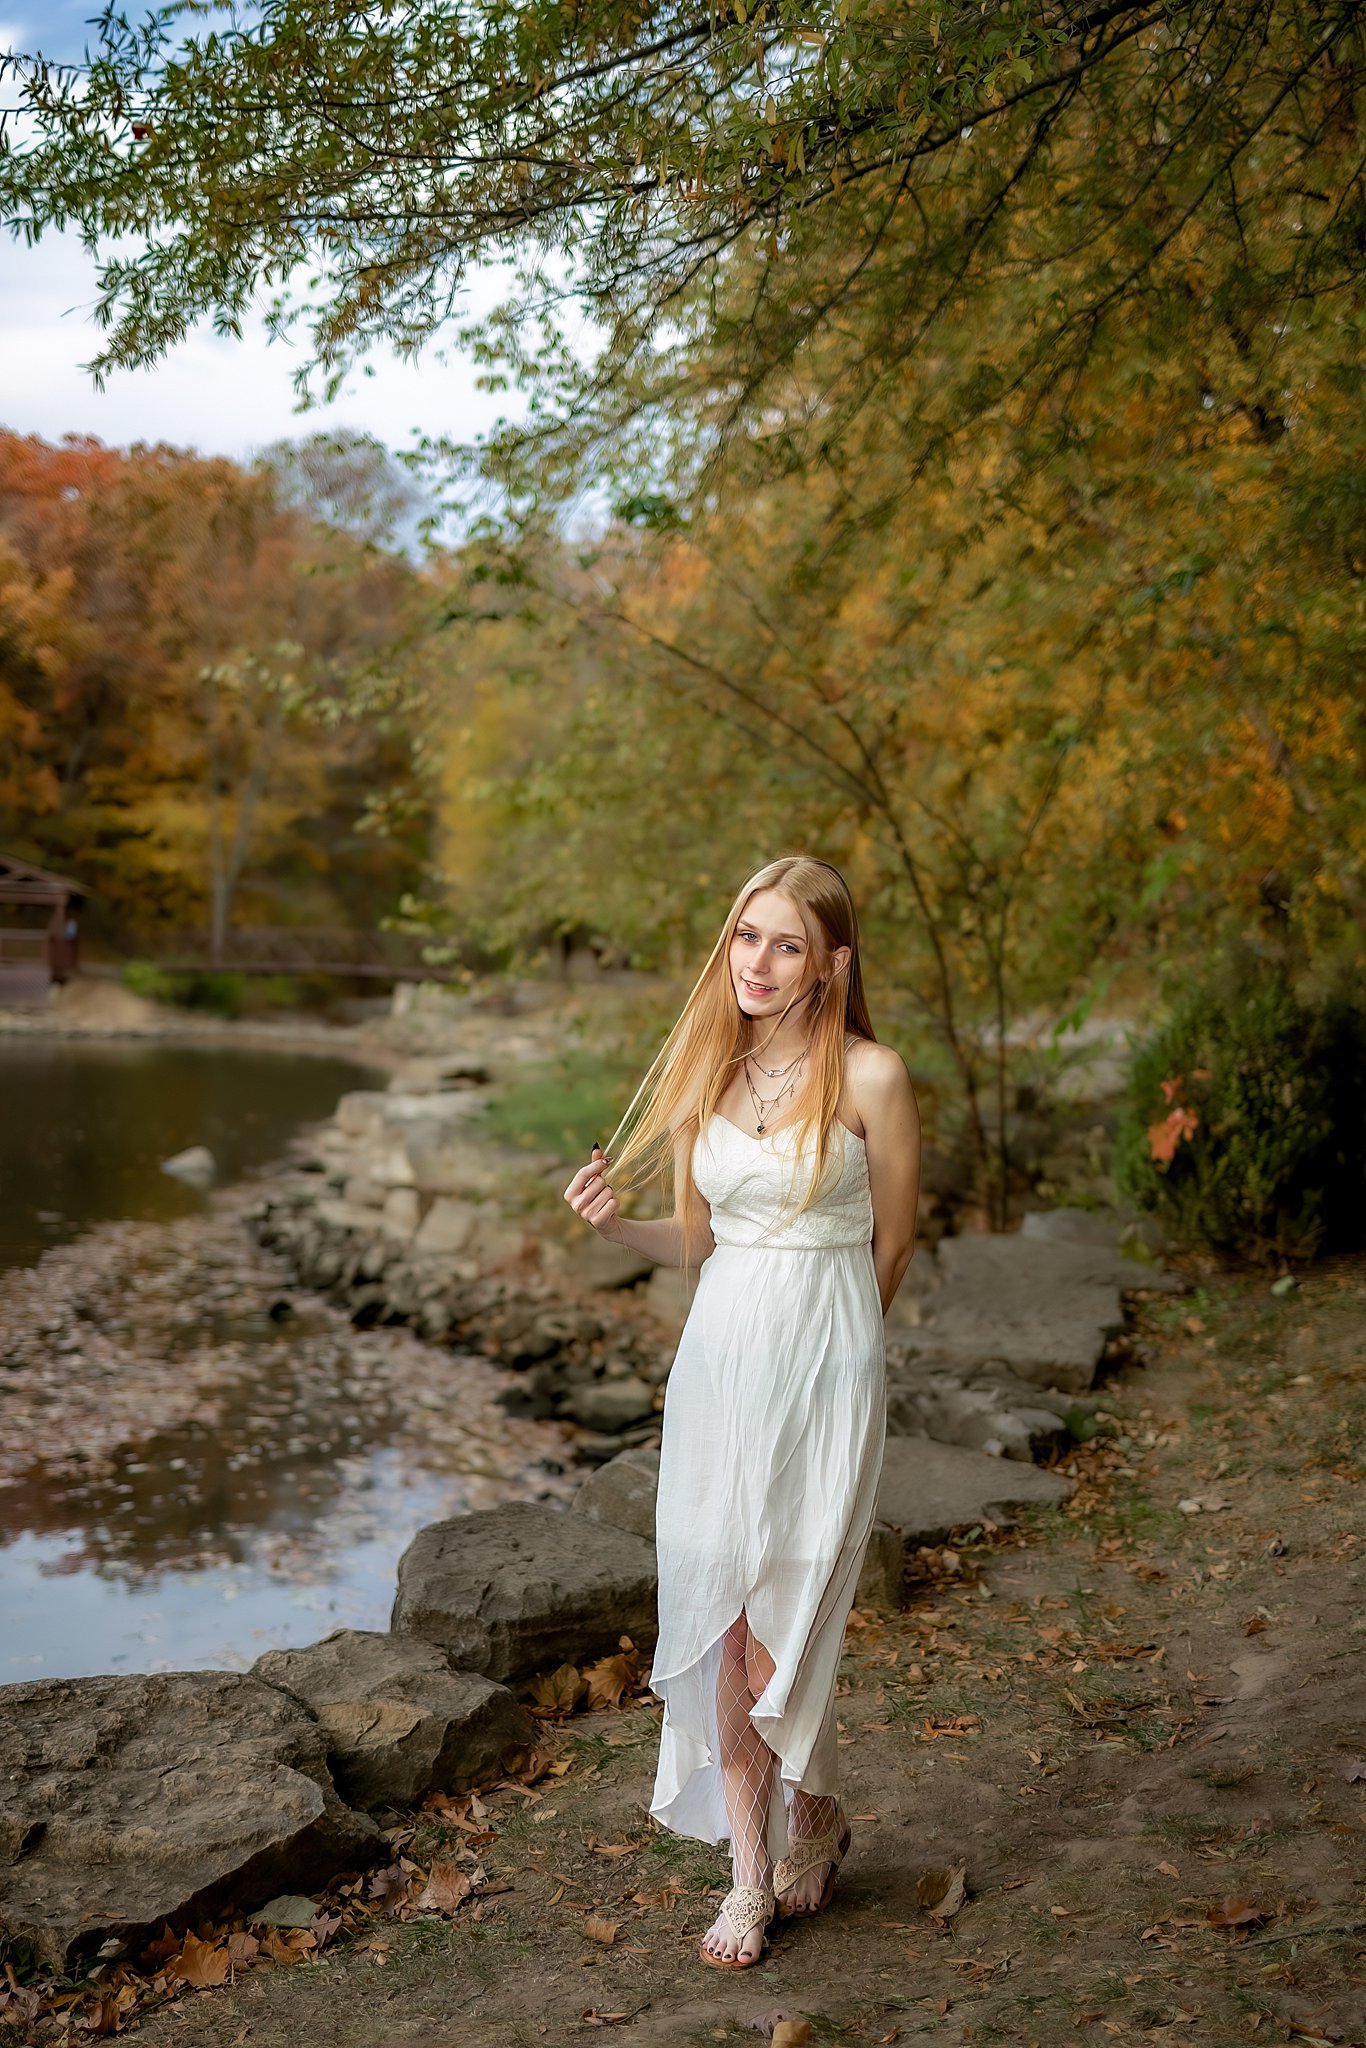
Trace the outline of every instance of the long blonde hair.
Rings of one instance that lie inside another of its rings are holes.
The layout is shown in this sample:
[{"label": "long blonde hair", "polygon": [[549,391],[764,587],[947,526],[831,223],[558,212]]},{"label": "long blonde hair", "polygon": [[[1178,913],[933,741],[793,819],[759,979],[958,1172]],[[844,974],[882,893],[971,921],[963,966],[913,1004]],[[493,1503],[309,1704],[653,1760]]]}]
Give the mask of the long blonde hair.
[{"label": "long blonde hair", "polygon": [[[814,1165],[793,1215],[800,1215],[816,1197],[826,1172],[844,1079],[847,1035],[874,1041],[863,982],[856,911],[847,884],[837,869],[814,856],[784,854],[749,877],[735,898],[721,932],[677,1020],[637,1090],[607,1148],[612,1183],[619,1196],[648,1180],[673,1180],[675,1212],[682,1226],[685,1265],[694,1265],[702,1228],[692,1170],[693,1141],[709,1121],[738,1063],[768,1041],[798,996],[771,1022],[757,1023],[740,1010],[729,969],[731,944],[749,899],[759,889],[779,889],[797,906],[820,980],[812,1005],[806,1080],[799,1097],[805,1112],[795,1127],[799,1155],[816,1132]],[[848,966],[831,971],[830,958],[838,947],[849,947]]]}]

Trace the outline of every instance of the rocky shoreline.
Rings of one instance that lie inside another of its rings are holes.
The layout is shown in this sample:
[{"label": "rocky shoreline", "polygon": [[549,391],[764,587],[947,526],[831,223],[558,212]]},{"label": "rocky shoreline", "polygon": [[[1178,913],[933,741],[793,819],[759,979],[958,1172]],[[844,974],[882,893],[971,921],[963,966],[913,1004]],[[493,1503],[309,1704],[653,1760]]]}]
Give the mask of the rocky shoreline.
[{"label": "rocky shoreline", "polygon": [[[249,1673],[179,1673],[40,1681],[0,1688],[0,1929],[60,1970],[93,1952],[108,1956],[223,1907],[264,1908],[273,1893],[308,1891],[383,1854],[381,1820],[430,1796],[489,1782],[527,1762],[536,1740],[527,1687],[546,1671],[623,1651],[648,1654],[655,1632],[654,1492],[662,1392],[685,1304],[676,1276],[587,1236],[560,1237],[552,1204],[510,1207],[508,1188],[563,1177],[565,1163],[500,1152],[478,1128],[489,1072],[476,1056],[408,1055],[384,1090],[350,1093],[243,1214],[258,1242],[281,1258],[298,1286],[323,1292],[359,1329],[402,1323],[429,1345],[480,1353],[514,1375],[497,1397],[515,1413],[557,1419],[586,1474],[573,1498],[487,1506],[420,1529],[400,1560],[389,1632],[339,1631],[304,1649],[266,1652]],[[949,1239],[919,1256],[889,1320],[889,1440],[875,1531],[857,1598],[861,1608],[897,1610],[915,1549],[985,1519],[1001,1525],[1020,1503],[1059,1503],[1070,1492],[1064,1449],[1106,1424],[1094,1381],[1107,1362],[1132,1357],[1127,1312],[1144,1294],[1176,1287],[1134,1220],[1055,1210],[1010,1236]]]}]

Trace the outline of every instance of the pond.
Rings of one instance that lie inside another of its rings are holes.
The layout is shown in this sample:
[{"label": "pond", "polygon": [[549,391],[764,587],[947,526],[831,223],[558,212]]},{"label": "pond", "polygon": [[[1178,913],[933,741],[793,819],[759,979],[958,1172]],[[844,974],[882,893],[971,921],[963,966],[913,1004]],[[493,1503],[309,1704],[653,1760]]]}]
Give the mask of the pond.
[{"label": "pond", "polygon": [[[279,1260],[256,1245],[242,1213],[254,1198],[254,1172],[280,1156],[294,1129],[331,1113],[339,1094],[379,1078],[336,1058],[176,1047],[0,1041],[0,1377],[6,1426],[0,1433],[0,1683],[121,1671],[245,1668],[265,1649],[307,1644],[338,1627],[386,1628],[400,1551],[423,1523],[511,1499],[566,1499],[576,1483],[564,1425],[511,1416],[497,1399],[504,1376],[483,1360],[424,1344],[403,1328],[356,1331],[343,1310],[291,1284]],[[206,1196],[159,1171],[165,1156],[197,1142],[212,1149],[229,1184]]]},{"label": "pond", "polygon": [[115,1218],[168,1219],[202,1211],[206,1198],[197,1189],[161,1171],[162,1161],[191,1145],[206,1145],[218,1163],[220,1180],[231,1181],[277,1157],[298,1125],[329,1116],[343,1091],[384,1085],[384,1077],[352,1062],[328,1056],[154,1043],[0,1037],[0,1265],[32,1265],[50,1246],[67,1241],[93,1224]]}]

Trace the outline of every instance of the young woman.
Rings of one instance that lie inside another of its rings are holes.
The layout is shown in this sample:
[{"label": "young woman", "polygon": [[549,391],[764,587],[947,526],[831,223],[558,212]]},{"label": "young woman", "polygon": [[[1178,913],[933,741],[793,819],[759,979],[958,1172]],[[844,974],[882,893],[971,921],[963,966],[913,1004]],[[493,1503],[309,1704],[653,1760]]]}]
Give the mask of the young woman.
[{"label": "young woman", "polygon": [[[624,1145],[577,1170],[564,1197],[602,1235],[664,1263],[702,1269],[666,1387],[657,1506],[659,1633],[650,1684],[665,1706],[651,1814],[677,1833],[731,1845],[734,1883],[699,1951],[707,1963],[738,1969],[759,1961],[774,1910],[813,1913],[828,1905],[851,1832],[839,1806],[834,1690],[845,1625],[872,1526],[885,1437],[885,1314],[913,1253],[919,1174],[919,1118],[902,1058],[875,1041],[864,994],[855,911],[844,878],[823,860],[788,855],[765,866],[743,886],[687,1003],[626,1114]],[[617,1196],[673,1158],[674,1215],[648,1222],[622,1217]]]}]

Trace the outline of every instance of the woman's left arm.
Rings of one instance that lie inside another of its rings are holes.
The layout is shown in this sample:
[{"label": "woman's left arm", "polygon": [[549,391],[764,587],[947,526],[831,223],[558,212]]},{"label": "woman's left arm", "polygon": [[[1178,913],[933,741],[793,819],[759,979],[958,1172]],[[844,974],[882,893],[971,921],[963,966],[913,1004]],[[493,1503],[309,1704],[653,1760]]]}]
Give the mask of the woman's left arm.
[{"label": "woman's left arm", "polygon": [[918,1108],[906,1064],[892,1046],[864,1043],[850,1077],[851,1096],[864,1127],[874,1222],[872,1252],[885,1317],[914,1252],[921,1162],[921,1134]]}]

